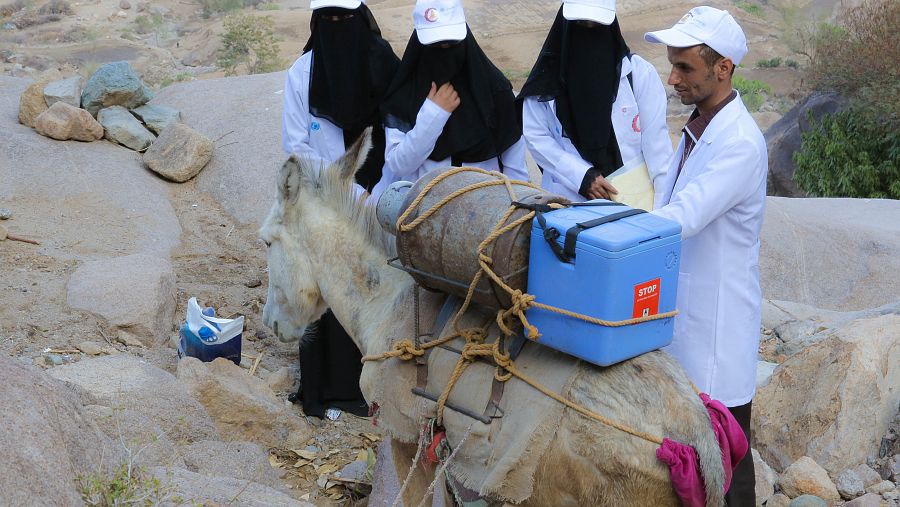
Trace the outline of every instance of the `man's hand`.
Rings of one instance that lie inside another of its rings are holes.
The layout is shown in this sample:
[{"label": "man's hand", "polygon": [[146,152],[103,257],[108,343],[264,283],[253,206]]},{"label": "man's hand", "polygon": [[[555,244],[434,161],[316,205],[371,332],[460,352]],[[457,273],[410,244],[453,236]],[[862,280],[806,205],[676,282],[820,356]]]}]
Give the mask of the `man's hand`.
[{"label": "man's hand", "polygon": [[449,82],[443,84],[439,89],[433,81],[427,98],[449,113],[453,113],[460,104],[460,99],[458,94]]},{"label": "man's hand", "polygon": [[617,189],[613,186],[602,176],[598,175],[592,183],[586,194],[589,199],[603,199],[612,200],[612,195],[618,194]]}]

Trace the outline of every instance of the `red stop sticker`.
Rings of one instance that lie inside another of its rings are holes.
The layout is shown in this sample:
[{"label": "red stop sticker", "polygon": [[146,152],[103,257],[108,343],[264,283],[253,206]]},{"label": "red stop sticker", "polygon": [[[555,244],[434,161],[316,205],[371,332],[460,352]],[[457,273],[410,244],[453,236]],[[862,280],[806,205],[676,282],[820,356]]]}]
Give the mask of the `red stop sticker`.
[{"label": "red stop sticker", "polygon": [[659,308],[660,278],[652,280],[634,286],[634,301],[632,318],[636,318],[645,317],[658,314]]}]

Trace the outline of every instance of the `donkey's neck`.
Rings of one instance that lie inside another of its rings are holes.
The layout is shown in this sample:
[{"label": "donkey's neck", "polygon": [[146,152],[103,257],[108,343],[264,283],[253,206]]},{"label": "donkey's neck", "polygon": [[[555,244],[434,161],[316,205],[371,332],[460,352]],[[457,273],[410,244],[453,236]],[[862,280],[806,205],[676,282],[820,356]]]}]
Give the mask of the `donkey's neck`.
[{"label": "donkey's neck", "polygon": [[412,308],[410,304],[414,282],[406,273],[387,265],[389,254],[383,247],[366,238],[364,233],[352,224],[338,222],[327,228],[320,244],[328,247],[319,250],[322,257],[317,264],[323,268],[317,277],[323,298],[337,318],[364,355],[386,351],[392,340],[399,336],[409,336],[412,329]]}]

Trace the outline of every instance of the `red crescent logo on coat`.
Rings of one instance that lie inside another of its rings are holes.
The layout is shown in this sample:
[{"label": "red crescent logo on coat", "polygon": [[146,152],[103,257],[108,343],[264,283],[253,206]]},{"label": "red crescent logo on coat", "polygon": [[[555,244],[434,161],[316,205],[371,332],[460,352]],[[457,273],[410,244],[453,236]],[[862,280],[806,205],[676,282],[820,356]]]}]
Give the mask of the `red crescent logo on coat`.
[{"label": "red crescent logo on coat", "polygon": [[641,131],[640,123],[639,114],[636,114],[633,119],[632,124],[632,128],[634,132],[640,133]]},{"label": "red crescent logo on coat", "polygon": [[424,18],[429,22],[435,22],[438,20],[439,16],[437,9],[433,8],[430,8],[426,10],[424,14]]}]

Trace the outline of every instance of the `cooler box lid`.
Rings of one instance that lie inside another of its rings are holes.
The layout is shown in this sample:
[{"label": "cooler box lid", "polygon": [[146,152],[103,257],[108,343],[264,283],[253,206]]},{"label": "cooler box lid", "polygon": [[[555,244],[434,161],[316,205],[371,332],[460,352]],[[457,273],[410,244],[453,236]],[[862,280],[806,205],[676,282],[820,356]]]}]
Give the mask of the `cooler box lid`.
[{"label": "cooler box lid", "polygon": [[[554,228],[560,233],[556,241],[562,248],[565,244],[567,232],[578,224],[588,224],[594,220],[619,214],[636,213],[593,227],[581,229],[577,236],[577,249],[587,249],[602,255],[606,252],[621,254],[632,253],[652,246],[653,241],[680,236],[681,227],[678,223],[646,212],[640,213],[628,206],[618,205],[606,200],[588,201],[600,205],[574,206],[542,214],[548,228]],[[533,233],[543,235],[543,228],[539,220],[535,219],[533,223]]]}]

